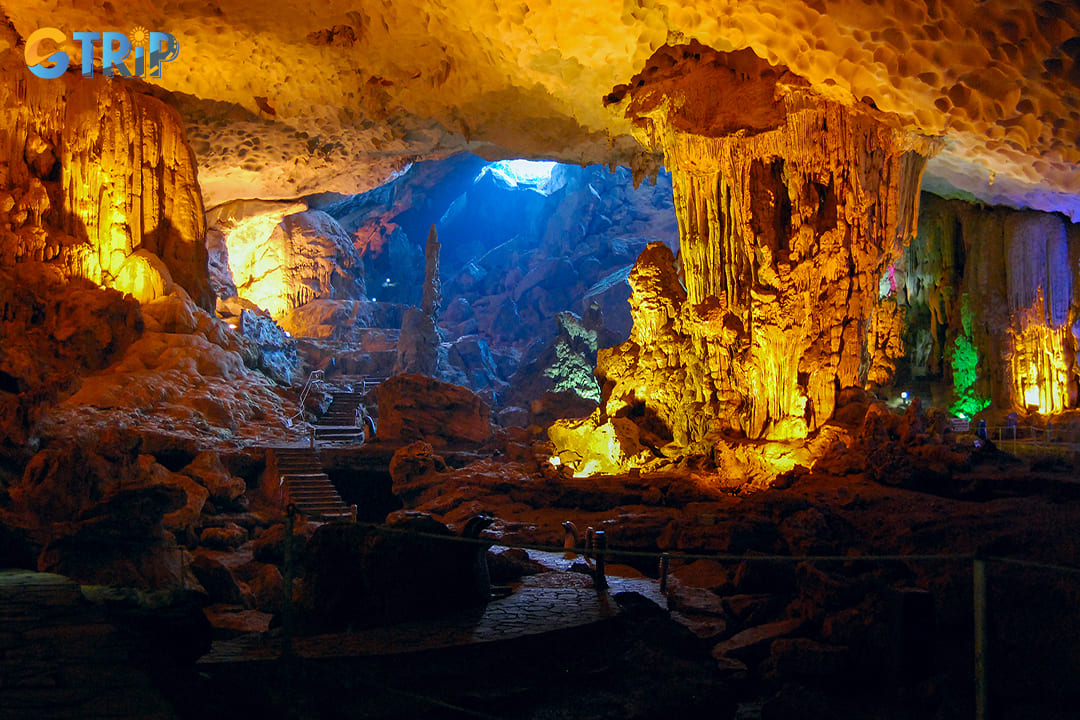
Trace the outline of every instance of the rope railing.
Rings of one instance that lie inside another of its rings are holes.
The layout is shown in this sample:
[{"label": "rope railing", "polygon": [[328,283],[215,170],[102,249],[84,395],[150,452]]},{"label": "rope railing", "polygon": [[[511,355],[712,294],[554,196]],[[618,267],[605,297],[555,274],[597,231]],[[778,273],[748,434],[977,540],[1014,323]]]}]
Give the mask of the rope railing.
[{"label": "rope railing", "polygon": [[[1012,565],[1075,575],[1080,575],[1080,568],[1028,559],[981,555],[977,553],[949,553],[802,555],[663,552],[626,549],[618,550],[607,545],[607,533],[603,529],[586,534],[595,541],[578,548],[577,543],[552,546],[542,544],[509,542],[494,538],[473,538],[425,532],[368,522],[355,523],[380,533],[458,544],[490,547],[495,546],[546,553],[582,555],[587,561],[592,560],[590,569],[597,592],[606,592],[608,585],[605,570],[606,563],[618,559],[644,559],[653,561],[658,569],[661,592],[666,594],[668,570],[672,561],[689,562],[699,560],[737,563],[794,563],[817,562],[867,563],[912,562],[959,562],[971,564],[974,642],[973,646],[975,702],[975,720],[988,720],[990,693],[988,672],[989,638],[987,565],[992,563]],[[475,717],[491,717],[475,711],[450,705],[436,699],[417,695],[414,699],[444,707]],[[287,546],[291,546],[293,520],[297,514],[297,508],[290,506],[287,522]],[[283,639],[283,649],[288,653],[291,648],[291,622],[286,624],[287,639]],[[292,598],[286,584],[286,608]]]}]

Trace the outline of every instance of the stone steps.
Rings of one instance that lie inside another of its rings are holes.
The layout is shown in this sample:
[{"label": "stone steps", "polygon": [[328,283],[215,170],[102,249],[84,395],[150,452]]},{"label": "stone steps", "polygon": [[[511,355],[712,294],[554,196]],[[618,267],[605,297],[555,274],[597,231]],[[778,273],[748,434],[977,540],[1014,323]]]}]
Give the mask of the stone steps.
[{"label": "stone steps", "polygon": [[334,392],[331,404],[327,411],[318,421],[314,430],[316,440],[341,444],[362,444],[365,440],[365,429],[359,421],[357,410],[362,405],[363,393],[359,392]]},{"label": "stone steps", "polygon": [[314,450],[308,447],[299,448],[272,448],[282,491],[282,501],[284,505],[293,504],[302,515],[314,520],[337,520],[348,519],[355,520],[355,506],[346,505],[326,473],[322,471],[321,464]]}]

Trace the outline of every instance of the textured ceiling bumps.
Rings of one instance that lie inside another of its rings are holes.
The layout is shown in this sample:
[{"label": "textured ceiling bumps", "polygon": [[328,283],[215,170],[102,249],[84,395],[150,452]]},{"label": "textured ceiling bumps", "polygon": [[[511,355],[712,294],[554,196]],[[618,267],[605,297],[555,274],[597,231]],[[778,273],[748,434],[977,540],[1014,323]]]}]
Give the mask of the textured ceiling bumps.
[{"label": "textured ceiling bumps", "polygon": [[319,190],[354,192],[370,188],[415,158],[445,155],[467,147],[486,156],[541,156],[568,161],[621,163],[647,173],[658,160],[640,152],[620,103],[603,103],[605,97],[640,71],[658,47],[696,41],[720,51],[749,49],[772,64],[784,65],[818,91],[847,104],[865,102],[898,116],[909,129],[947,136],[947,148],[928,168],[928,184],[941,193],[1074,213],[1080,188],[1080,103],[1080,9],[1072,2],[1018,0],[844,0],[550,1],[525,2],[402,0],[303,2],[299,0],[158,3],[139,0],[118,4],[80,0],[61,6],[36,0],[1,3],[14,31],[0,32],[0,52],[42,26],[129,32],[137,25],[173,33],[179,39],[180,57],[165,67],[160,86],[175,93],[200,161],[200,179],[209,206],[235,197],[294,197]]}]

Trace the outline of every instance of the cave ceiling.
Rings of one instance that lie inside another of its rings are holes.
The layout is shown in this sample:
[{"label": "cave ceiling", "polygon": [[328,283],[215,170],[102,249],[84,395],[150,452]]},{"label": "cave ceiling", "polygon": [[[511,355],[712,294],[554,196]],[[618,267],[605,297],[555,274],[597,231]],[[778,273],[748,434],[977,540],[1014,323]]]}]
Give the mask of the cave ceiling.
[{"label": "cave ceiling", "polygon": [[412,161],[469,150],[487,157],[541,157],[575,163],[623,164],[647,175],[663,162],[635,141],[624,101],[604,103],[613,90],[644,70],[659,47],[696,41],[723,53],[746,49],[796,75],[822,95],[847,104],[866,103],[894,116],[903,127],[946,139],[943,151],[929,163],[924,186],[938,194],[1080,215],[1080,7],[1071,2],[1016,0],[867,1],[731,0],[661,3],[644,0],[503,2],[438,0],[326,1],[185,0],[165,2],[1,0],[8,21],[0,31],[0,53],[16,47],[38,27],[131,33],[136,26],[174,34],[181,53],[153,83],[180,109],[199,163],[199,178],[208,207],[235,198],[291,198],[323,191],[353,193],[373,188]]}]

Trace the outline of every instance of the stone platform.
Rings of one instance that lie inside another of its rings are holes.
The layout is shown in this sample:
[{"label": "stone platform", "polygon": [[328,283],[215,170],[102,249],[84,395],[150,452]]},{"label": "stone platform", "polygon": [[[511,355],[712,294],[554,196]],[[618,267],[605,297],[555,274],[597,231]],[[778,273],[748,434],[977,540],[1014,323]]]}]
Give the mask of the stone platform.
[{"label": "stone platform", "polygon": [[[429,620],[409,622],[342,633],[293,638],[292,647],[296,657],[310,659],[394,655],[482,643],[505,641],[585,626],[615,617],[621,609],[612,596],[624,592],[637,593],[663,607],[667,606],[657,582],[648,578],[621,576],[615,573],[638,575],[631,568],[609,565],[608,590],[596,591],[592,578],[582,573],[569,571],[572,564],[582,561],[581,555],[530,551],[530,557],[549,568],[550,572],[525,577],[509,596],[492,600],[483,608]],[[264,634],[251,634],[234,639],[215,642],[210,652],[198,661],[201,666],[274,660],[282,656],[282,640],[280,630]]]}]

